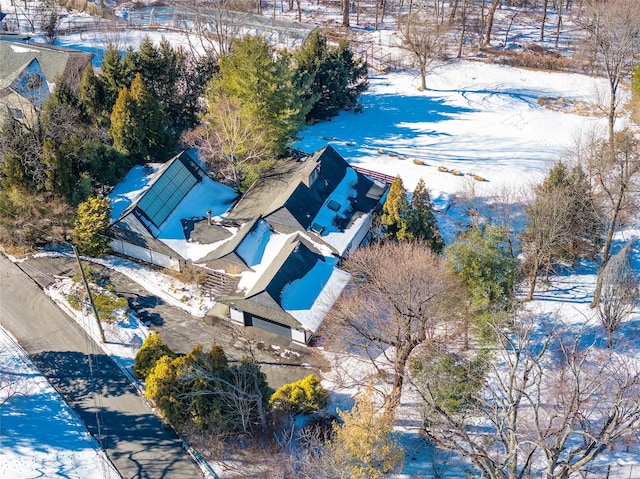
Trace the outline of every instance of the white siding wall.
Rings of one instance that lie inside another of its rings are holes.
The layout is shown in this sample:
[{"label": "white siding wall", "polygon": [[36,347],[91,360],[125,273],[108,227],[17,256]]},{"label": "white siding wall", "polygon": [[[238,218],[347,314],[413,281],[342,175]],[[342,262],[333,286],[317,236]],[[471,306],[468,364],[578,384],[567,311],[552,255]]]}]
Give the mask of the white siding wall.
[{"label": "white siding wall", "polygon": [[306,345],[309,338],[307,338],[307,332],[303,330],[299,330],[291,328],[291,332],[292,340],[296,342],[301,343]]},{"label": "white siding wall", "polygon": [[344,254],[345,258],[349,256],[358,248],[365,238],[371,227],[372,223],[372,216],[370,213],[366,218],[361,224],[360,228],[354,236]]},{"label": "white siding wall", "polygon": [[157,252],[152,252],[151,250],[119,240],[112,240],[110,246],[114,252],[128,256],[159,266],[178,271],[180,271],[180,264],[179,260]]},{"label": "white siding wall", "polygon": [[244,313],[232,307],[230,307],[230,316],[231,320],[242,325],[246,324],[245,323],[244,318]]}]

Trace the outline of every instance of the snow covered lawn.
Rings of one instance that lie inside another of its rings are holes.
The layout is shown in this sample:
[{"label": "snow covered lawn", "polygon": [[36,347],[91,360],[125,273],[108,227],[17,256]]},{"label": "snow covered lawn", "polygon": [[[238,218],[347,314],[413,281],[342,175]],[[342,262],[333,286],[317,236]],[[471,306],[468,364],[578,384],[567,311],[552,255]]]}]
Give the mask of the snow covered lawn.
[{"label": "snow covered lawn", "polygon": [[[308,152],[314,152],[329,142],[353,165],[400,177],[410,191],[420,178],[424,179],[437,206],[445,211],[454,197],[472,184],[478,194],[487,196],[506,185],[517,188],[539,181],[554,162],[562,157],[578,136],[592,128],[604,125],[603,117],[584,115],[597,110],[589,103],[603,92],[603,81],[588,76],[523,70],[471,61],[456,61],[439,66],[428,78],[428,91],[417,91],[418,77],[412,72],[394,73],[372,77],[370,90],[362,96],[363,112],[344,113],[328,122],[320,123],[302,132],[297,147]],[[32,477],[34,471],[44,468],[46,477],[61,469],[67,477],[89,478],[103,477],[110,468],[75,417],[25,359],[24,354],[5,347],[4,367],[22,376],[30,392],[13,406],[1,409],[0,477]],[[539,292],[530,307],[534,311],[558,310],[567,322],[583,320],[595,278],[593,265],[585,264],[582,269],[552,279],[550,287]],[[109,264],[173,304],[180,305],[201,316],[210,306],[187,291],[177,292],[171,281],[130,262],[115,260]],[[127,368],[144,333],[126,320],[117,331],[107,331],[122,345],[108,353],[123,359],[122,363]],[[424,450],[409,455],[403,478],[418,472],[431,474],[427,460],[436,452]],[[411,426],[416,424],[415,412],[402,417],[404,443],[418,448],[425,446]],[[355,391],[348,377],[326,382],[339,397],[346,398]],[[462,213],[454,208],[440,220],[456,223]],[[438,170],[440,166],[461,172],[460,176]],[[637,233],[629,231],[617,239],[622,242]],[[55,426],[42,426],[44,420],[59,421]],[[478,181],[472,178],[472,172],[488,181]],[[630,460],[629,455],[618,457],[622,463]],[[614,456],[606,455],[602,460],[614,460]],[[352,374],[364,366],[353,366]],[[339,406],[349,407],[347,400]]]}]

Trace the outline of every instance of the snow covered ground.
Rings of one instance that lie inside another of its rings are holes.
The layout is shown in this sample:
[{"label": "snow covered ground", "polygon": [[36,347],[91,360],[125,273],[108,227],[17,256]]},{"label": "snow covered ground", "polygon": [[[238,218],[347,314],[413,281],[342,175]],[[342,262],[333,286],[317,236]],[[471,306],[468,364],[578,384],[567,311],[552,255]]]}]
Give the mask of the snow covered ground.
[{"label": "snow covered ground", "polygon": [[[3,379],[0,402],[4,400],[9,392],[18,393],[0,409],[0,477],[10,479],[50,478],[55,477],[73,479],[116,479],[120,476],[78,416],[62,399],[35,367],[26,353],[9,333],[0,327],[0,361]],[[10,385],[4,381],[8,379],[12,381]]]},{"label": "snow covered ground", "polygon": [[[375,75],[370,80],[371,88],[362,96],[362,113],[343,113],[331,121],[318,124],[302,132],[297,147],[310,153],[330,142],[351,164],[402,178],[409,191],[423,177],[438,208],[449,213],[439,217],[449,233],[462,219],[463,211],[451,206],[453,198],[472,188],[478,195],[487,197],[505,187],[517,189],[539,181],[554,162],[562,157],[580,135],[604,125],[604,119],[596,115],[595,98],[602,98],[605,85],[602,80],[582,75],[533,71],[471,61],[454,61],[437,66],[427,79],[428,91],[418,91],[419,80],[416,72],[396,72]],[[10,338],[4,332],[0,337],[4,345],[2,361],[4,369],[21,377],[29,394],[0,409],[0,476],[15,478],[55,475],[80,478],[117,477],[75,416],[32,366]],[[578,268],[556,277],[537,293],[528,308],[542,316],[552,310],[564,321],[578,325],[593,314],[588,305],[595,281],[595,264],[582,262]],[[147,271],[134,263],[113,259],[109,264],[169,302],[199,315],[210,306],[173,280]],[[415,429],[416,419],[404,408],[400,417],[402,441],[407,447],[407,463],[402,477],[434,476],[428,460],[443,453],[427,448]],[[122,344],[108,351],[126,369],[130,368],[135,349],[146,335],[146,329],[130,318],[123,318],[119,326],[106,331]],[[335,404],[346,408],[355,389],[349,375],[365,374],[367,365],[353,359],[335,357],[336,363],[350,366],[337,369],[325,383],[332,388],[336,398],[348,398]],[[632,452],[607,451],[599,462],[603,468],[610,464],[627,465],[613,470],[613,477],[636,477],[640,472],[640,456],[635,445]],[[85,33],[61,38],[58,44],[101,52],[109,38]],[[637,311],[623,331],[627,337],[640,345],[636,328],[639,317]],[[640,236],[637,223],[617,236],[616,248],[629,239]],[[137,45],[143,33],[119,35],[117,43]],[[454,459],[447,459],[452,467],[446,477],[459,477],[461,470]],[[441,166],[462,172],[461,177],[437,170]],[[640,252],[637,245],[633,256],[636,268],[640,269]],[[93,322],[81,315],[77,319],[91,328]],[[62,283],[51,293],[54,297],[67,286]],[[486,181],[476,181],[471,174],[482,176]],[[152,33],[152,40],[168,33]],[[44,426],[53,420],[58,420],[55,426]],[[43,431],[56,431],[55,438]],[[403,402],[412,402],[408,395]]]}]

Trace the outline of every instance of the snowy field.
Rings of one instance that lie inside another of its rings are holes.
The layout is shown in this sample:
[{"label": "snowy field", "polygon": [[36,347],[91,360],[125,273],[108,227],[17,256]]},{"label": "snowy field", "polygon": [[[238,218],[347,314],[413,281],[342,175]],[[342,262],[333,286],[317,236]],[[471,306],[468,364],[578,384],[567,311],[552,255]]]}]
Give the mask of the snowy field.
[{"label": "snowy field", "polygon": [[[328,122],[320,123],[302,132],[297,147],[310,153],[330,142],[350,164],[394,176],[400,175],[409,191],[423,178],[437,207],[448,214],[438,216],[449,237],[463,220],[463,211],[455,207],[454,199],[471,189],[486,198],[506,187],[517,189],[539,182],[554,162],[564,157],[579,137],[594,128],[604,128],[605,120],[596,114],[595,98],[604,98],[604,81],[583,75],[541,72],[470,61],[455,61],[437,66],[427,79],[428,90],[418,91],[419,79],[415,71],[372,75],[369,89],[362,97],[362,113],[344,113]],[[15,478],[47,477],[92,478],[118,477],[72,411],[38,373],[12,339],[0,330],[3,369],[21,378],[25,394],[0,410],[0,477]],[[567,270],[539,290],[528,307],[540,317],[556,316],[562,321],[579,327],[594,314],[588,306],[595,282],[596,264],[582,261],[575,270]],[[111,268],[117,269],[162,298],[199,316],[212,305],[170,278],[150,273],[134,263],[107,259]],[[416,428],[418,418],[406,408],[401,410],[399,434],[408,451],[403,477],[434,477],[429,461],[435,457],[443,461],[443,454],[426,447]],[[125,370],[130,370],[135,349],[146,336],[146,329],[132,318],[123,318],[118,325],[107,330],[112,355]],[[346,409],[355,390],[352,377],[368,373],[366,364],[351,358],[332,358],[337,366],[324,382],[334,392],[335,404]],[[629,453],[615,449],[604,453],[598,462],[601,471],[612,463],[612,478],[640,477],[640,454],[635,444]],[[109,41],[136,46],[144,33],[128,33],[110,39],[85,33],[61,38],[59,44],[100,54]],[[637,327],[640,316],[637,311],[621,332],[635,344],[640,344]],[[627,240],[640,236],[638,224],[632,224],[617,236],[614,252]],[[444,477],[461,477],[463,465],[449,457],[450,470]],[[50,293],[59,303],[67,284],[62,283]],[[634,266],[640,270],[640,250],[637,244],[633,254]],[[92,329],[92,320],[73,314],[76,320]],[[460,176],[438,170],[438,166],[461,172]],[[154,41],[166,34],[161,32],[150,36]],[[481,176],[487,181],[474,181],[472,174]],[[550,103],[563,106],[550,109],[543,104]],[[402,403],[411,403],[410,391]],[[175,43],[189,43],[181,36]]]},{"label": "snowy field", "polygon": [[[474,173],[487,180],[476,185],[481,194],[488,194],[504,185],[519,187],[540,181],[552,163],[560,159],[582,134],[605,125],[603,118],[578,114],[575,105],[590,106],[588,111],[595,111],[594,98],[603,96],[606,81],[581,75],[516,69],[510,67],[473,61],[453,61],[436,67],[427,78],[428,90],[418,92],[419,78],[415,72],[404,72],[373,76],[370,80],[370,88],[362,97],[363,112],[359,113],[343,113],[332,121],[319,123],[301,133],[302,138],[295,146],[305,151],[315,151],[329,142],[353,165],[396,176],[400,174],[407,189],[412,190],[420,178],[424,179],[434,202],[439,204],[464,189]],[[564,100],[568,106],[561,110],[543,107],[537,102],[544,97]],[[456,176],[438,171],[439,166],[460,171],[462,175]],[[413,160],[423,161],[424,165],[415,164]]]}]

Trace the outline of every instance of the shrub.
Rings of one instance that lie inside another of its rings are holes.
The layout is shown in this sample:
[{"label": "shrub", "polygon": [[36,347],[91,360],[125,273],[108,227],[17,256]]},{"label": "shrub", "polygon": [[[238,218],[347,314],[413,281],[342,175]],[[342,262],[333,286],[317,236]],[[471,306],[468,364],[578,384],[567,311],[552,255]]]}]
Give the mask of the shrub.
[{"label": "shrub", "polygon": [[[145,396],[153,401],[166,419],[175,427],[183,426],[188,417],[188,406],[186,401],[179,397],[179,361],[169,355],[165,355],[157,359],[149,370],[146,382]],[[153,334],[146,339],[152,338]]]},{"label": "shrub", "polygon": [[109,225],[111,214],[110,200],[105,197],[91,196],[84,202],[79,204],[77,210],[77,217],[74,225],[73,238],[81,254],[95,257],[107,254],[110,250],[110,239],[105,235]]},{"label": "shrub", "polygon": [[128,314],[128,302],[126,298],[118,296],[112,293],[105,291],[93,296],[94,304],[98,313],[98,315],[101,321],[112,322],[117,320],[116,311],[123,310]]},{"label": "shrub", "polygon": [[271,397],[269,402],[274,408],[278,408],[294,414],[299,413],[309,414],[325,407],[328,403],[329,397],[328,393],[321,385],[319,380],[313,375],[309,375],[303,379],[292,383],[286,384],[275,391]]},{"label": "shrub", "polygon": [[133,370],[135,375],[140,379],[145,381],[159,360],[165,356],[167,356],[171,359],[175,358],[176,354],[165,344],[157,333],[151,333],[145,340],[135,357]]},{"label": "shrub", "polygon": [[179,272],[174,270],[168,269],[165,270],[165,273],[175,278],[184,283],[189,284],[194,284],[199,286],[203,286],[206,282],[208,277],[207,272],[204,268],[192,265],[188,265],[183,268]]}]

